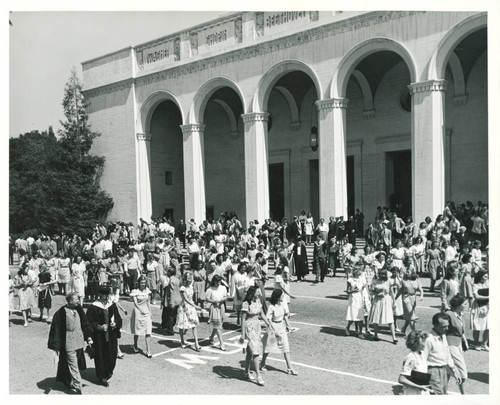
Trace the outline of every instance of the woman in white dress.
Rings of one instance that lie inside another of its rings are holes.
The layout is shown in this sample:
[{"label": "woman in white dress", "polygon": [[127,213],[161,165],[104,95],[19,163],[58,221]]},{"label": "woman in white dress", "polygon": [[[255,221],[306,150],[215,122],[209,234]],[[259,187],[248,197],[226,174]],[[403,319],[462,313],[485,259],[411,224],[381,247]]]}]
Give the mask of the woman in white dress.
[{"label": "woman in white dress", "polygon": [[201,311],[202,308],[193,302],[193,277],[191,272],[185,271],[182,276],[180,291],[182,301],[178,308],[176,328],[177,326],[180,334],[181,346],[184,350],[187,346],[184,339],[184,335],[187,330],[191,329],[195,340],[195,350],[199,352],[201,349],[198,342],[197,326],[199,322],[197,311]]},{"label": "woman in white dress", "polygon": [[145,335],[146,351],[146,355],[148,358],[152,358],[149,348],[150,346],[150,339],[152,332],[152,320],[150,302],[149,297],[150,299],[151,292],[147,286],[147,282],[146,277],[142,276],[138,280],[138,288],[131,291],[130,296],[133,299],[134,305],[131,316],[130,323],[130,328],[131,332],[134,336],[134,344],[133,349],[134,353],[138,353],[139,349],[137,347],[139,335]]},{"label": "woman in white dress", "polygon": [[222,278],[216,273],[212,278],[212,279],[210,288],[206,291],[206,301],[210,304],[209,315],[209,322],[212,328],[212,332],[210,336],[210,340],[213,346],[215,335],[219,338],[219,350],[226,351],[222,338],[221,330],[222,330],[225,313],[224,303],[227,299],[227,290],[225,286],[221,285]]},{"label": "woman in white dress", "polygon": [[372,285],[373,296],[371,312],[370,311],[369,322],[374,325],[374,332],[373,341],[379,341],[378,333],[380,325],[389,325],[393,341],[393,344],[397,344],[398,341],[395,336],[393,309],[393,297],[387,274],[387,270],[383,269],[379,271],[378,278],[373,280]]},{"label": "woman in white dress", "polygon": [[250,286],[250,280],[247,276],[247,264],[244,262],[240,262],[238,265],[238,270],[231,279],[231,283],[230,296],[233,297],[233,309],[236,313],[237,319],[236,321],[237,325],[240,325],[240,318],[242,306],[243,301],[247,291]]},{"label": "woman in white dress", "polygon": [[[471,309],[472,328],[474,341],[474,350],[482,350],[489,351],[489,327],[488,323],[489,307],[489,276],[487,272],[481,269],[474,277],[473,293],[474,299]],[[481,344],[479,343],[479,339],[481,331],[483,332],[483,340]]]},{"label": "woman in white dress", "polygon": [[71,267],[71,280],[72,292],[77,293],[81,307],[83,304],[85,293],[85,287],[84,274],[86,270],[86,266],[85,262],[83,262],[81,257],[77,256]]},{"label": "woman in white dress", "polygon": [[314,231],[314,221],[311,212],[308,212],[304,225],[305,229],[305,240],[307,244],[311,244],[312,242],[312,238]]},{"label": "woman in white dress", "polygon": [[66,295],[69,291],[68,287],[71,279],[70,268],[70,259],[65,256],[64,250],[61,250],[58,262],[58,290],[62,295]]},{"label": "woman in white dress", "polygon": [[363,290],[365,287],[366,279],[360,276],[362,272],[360,267],[353,267],[352,274],[347,281],[347,294],[349,295],[346,319],[347,320],[346,335],[350,336],[350,328],[353,322],[355,323],[355,333],[361,335],[364,318],[364,303]]}]

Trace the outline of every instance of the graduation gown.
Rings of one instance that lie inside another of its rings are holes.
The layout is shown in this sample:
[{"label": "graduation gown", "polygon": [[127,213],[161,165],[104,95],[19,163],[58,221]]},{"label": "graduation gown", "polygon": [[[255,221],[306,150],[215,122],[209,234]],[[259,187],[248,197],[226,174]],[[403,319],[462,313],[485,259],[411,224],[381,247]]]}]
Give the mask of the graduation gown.
[{"label": "graduation gown", "polygon": [[[48,341],[48,349],[59,351],[59,357],[56,380],[62,382],[67,385],[70,385],[71,381],[71,375],[68,367],[66,351],[66,313],[65,308],[68,306],[63,306],[53,315]],[[77,306],[75,309],[78,313],[85,341],[92,333],[92,329],[81,306]],[[77,353],[78,366],[80,370],[86,370],[86,363],[83,349],[79,349],[75,352]]]},{"label": "graduation gown", "polygon": [[[114,303],[109,303],[104,305],[99,301],[95,301],[87,310],[87,318],[93,330],[92,337],[95,354],[94,358],[96,374],[99,380],[108,380],[112,376],[116,364],[118,344],[118,339],[121,335],[120,330],[122,326],[122,320],[117,307]],[[108,324],[108,331],[98,330],[98,326]],[[113,317],[117,327],[113,329],[109,326]]]}]

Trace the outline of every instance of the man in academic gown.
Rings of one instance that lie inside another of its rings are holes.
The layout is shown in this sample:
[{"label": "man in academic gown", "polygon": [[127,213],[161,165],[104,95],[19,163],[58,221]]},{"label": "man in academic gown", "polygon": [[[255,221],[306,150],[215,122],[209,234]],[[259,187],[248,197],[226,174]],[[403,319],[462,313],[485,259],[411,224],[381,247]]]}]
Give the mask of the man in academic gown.
[{"label": "man in academic gown", "polygon": [[71,387],[72,391],[78,394],[82,393],[82,386],[80,370],[86,370],[86,363],[83,349],[85,339],[88,343],[92,343],[91,335],[92,330],[85,314],[80,304],[79,298],[76,293],[71,293],[66,296],[67,304],[61,308],[54,314],[49,334],[48,344],[48,348],[56,352],[59,356],[56,380],[63,382],[66,386]]},{"label": "man in academic gown", "polygon": [[118,339],[121,335],[120,330],[122,326],[122,320],[117,307],[109,298],[110,292],[110,288],[106,286],[99,286],[99,296],[98,300],[92,303],[87,310],[87,318],[93,330],[92,338],[94,342],[95,356],[94,358],[96,374],[100,384],[106,387],[110,386],[108,381],[112,376],[116,364],[118,344]]}]

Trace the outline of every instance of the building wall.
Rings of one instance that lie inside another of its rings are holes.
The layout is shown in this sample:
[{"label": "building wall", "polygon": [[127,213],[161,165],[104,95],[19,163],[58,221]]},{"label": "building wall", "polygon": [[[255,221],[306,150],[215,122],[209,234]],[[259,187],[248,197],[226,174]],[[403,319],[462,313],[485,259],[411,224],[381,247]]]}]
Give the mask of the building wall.
[{"label": "building wall", "polygon": [[134,102],[131,89],[127,87],[109,93],[104,92],[91,98],[88,113],[93,130],[103,134],[94,140],[92,148],[92,153],[105,156],[105,166],[100,184],[102,189],[107,191],[112,197],[114,201],[114,206],[108,218],[112,220],[132,221],[134,224],[137,220],[137,188],[136,165],[136,137],[134,117]]}]

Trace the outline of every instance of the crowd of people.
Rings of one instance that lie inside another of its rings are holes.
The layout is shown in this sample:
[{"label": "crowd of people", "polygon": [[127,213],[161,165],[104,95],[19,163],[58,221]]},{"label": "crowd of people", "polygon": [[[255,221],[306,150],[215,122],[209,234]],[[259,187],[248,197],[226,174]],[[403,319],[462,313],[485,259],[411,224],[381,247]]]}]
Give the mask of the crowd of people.
[{"label": "crowd of people", "polygon": [[[182,348],[189,347],[184,335],[190,331],[194,338],[194,350],[200,351],[197,328],[201,317],[208,317],[212,330],[210,342],[225,351],[222,331],[229,299],[246,348],[245,376],[260,385],[264,384],[261,371],[265,369],[267,354],[273,350],[284,354],[289,375],[298,375],[292,366],[287,333],[293,331],[288,321],[292,282],[305,282],[312,267],[313,283],[324,282],[326,275],[335,277],[340,269],[345,274],[348,299],[346,334],[379,341],[380,326],[389,326],[393,343],[398,344],[397,334],[405,336],[407,346],[412,351],[405,361],[400,381],[409,392],[446,393],[446,387],[436,385],[436,377],[419,388],[411,380],[412,369],[421,372],[428,363],[427,371],[447,366],[459,382],[461,391],[467,375],[462,346],[456,344],[455,334],[463,341],[465,334],[464,310],[470,310],[475,350],[488,350],[488,263],[481,249],[488,243],[488,206],[480,202],[475,206],[469,202],[457,205],[450,201],[434,221],[429,216],[418,225],[409,217],[404,220],[386,208],[378,207],[373,221],[365,228],[363,214],[358,210],[344,222],[344,217],[330,218],[328,224],[322,217],[316,225],[311,213],[294,216],[291,221],[252,221],[244,228],[235,213],[222,213],[218,219],[196,224],[194,220],[174,226],[172,221],[163,218],[140,221],[137,227],[120,222],[96,224],[92,235],[45,235],[20,237],[11,244],[18,255],[19,273],[10,283],[11,311],[14,306],[14,294],[18,295],[25,328],[31,320],[31,308],[38,305],[41,321],[45,309],[52,336],[60,332],[62,316],[51,318],[52,295],[65,295],[68,303],[64,312],[75,317],[74,325],[81,323],[81,346],[61,361],[70,365],[71,382],[66,367],[58,377],[77,391],[82,391],[75,370],[86,340],[96,347],[95,358],[99,381],[107,387],[117,358],[123,358],[118,342],[122,316],[129,315],[120,304],[120,296],[129,296],[134,305],[130,320],[134,352],[138,352],[139,336],[145,336],[145,355],[151,359],[150,340],[152,329],[151,306],[159,302],[162,309],[161,327],[166,335],[173,335],[178,328]],[[438,365],[427,346],[430,336],[416,329],[417,296],[423,298],[422,276],[430,276],[430,294],[438,289],[443,309],[432,330],[449,331],[446,362]],[[274,290],[268,303],[264,288],[270,275],[269,263],[274,263]],[[364,238],[365,246],[362,253],[356,248],[356,239]],[[262,341],[259,317],[267,324],[266,333]],[[49,347],[60,353],[65,346],[51,344],[49,338]],[[80,311],[85,301],[89,304],[86,315]],[[310,267],[307,246],[313,253]],[[405,320],[402,328],[398,329],[397,320]],[[116,343],[108,348],[111,334]]]}]

